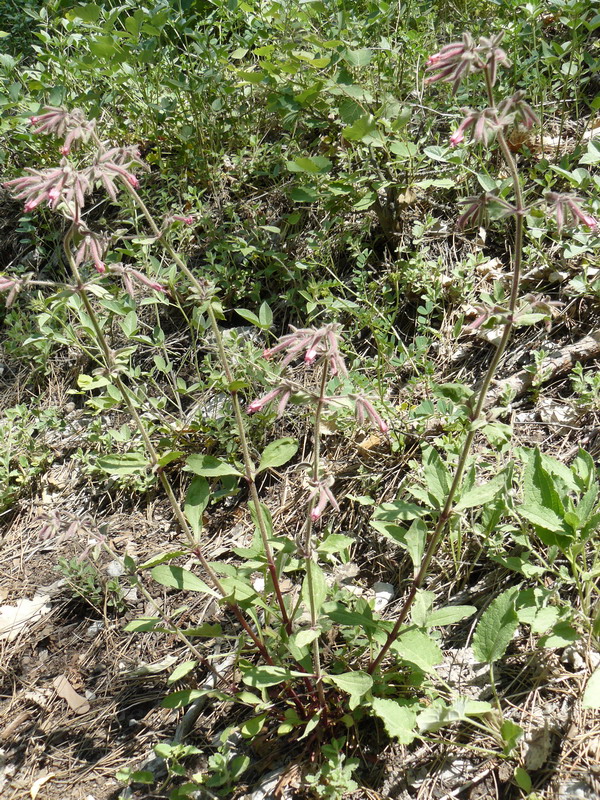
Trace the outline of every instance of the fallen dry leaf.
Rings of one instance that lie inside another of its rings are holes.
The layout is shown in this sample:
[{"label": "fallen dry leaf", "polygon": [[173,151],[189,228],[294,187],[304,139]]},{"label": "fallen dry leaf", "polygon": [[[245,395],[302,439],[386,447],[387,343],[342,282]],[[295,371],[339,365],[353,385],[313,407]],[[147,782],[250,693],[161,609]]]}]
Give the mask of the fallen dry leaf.
[{"label": "fallen dry leaf", "polygon": [[31,599],[23,598],[17,601],[15,605],[6,605],[0,607],[0,639],[6,639],[12,642],[26,626],[32,623],[51,610],[50,597],[47,595],[36,595]]},{"label": "fallen dry leaf", "polygon": [[35,800],[37,796],[42,785],[51,779],[55,777],[55,773],[51,772],[39,777],[32,785],[30,789],[30,795],[33,800]]},{"label": "fallen dry leaf", "polygon": [[64,675],[54,678],[53,685],[58,696],[65,699],[71,709],[77,714],[83,714],[90,710],[90,704],[84,697],[78,694]]}]

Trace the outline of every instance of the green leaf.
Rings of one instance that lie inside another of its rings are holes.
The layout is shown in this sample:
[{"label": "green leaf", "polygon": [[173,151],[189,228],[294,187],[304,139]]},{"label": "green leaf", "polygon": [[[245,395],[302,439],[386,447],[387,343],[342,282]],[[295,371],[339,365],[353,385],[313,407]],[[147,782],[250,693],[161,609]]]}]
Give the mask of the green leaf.
[{"label": "green leaf", "polygon": [[597,667],[589,679],[586,685],[581,704],[583,709],[600,709],[600,667]]},{"label": "green leaf", "polygon": [[247,309],[243,308],[236,308],[235,310],[237,314],[247,321],[256,326],[261,327],[260,321],[257,315],[251,311]]},{"label": "green leaf", "polygon": [[242,473],[232,465],[219,459],[209,455],[193,454],[186,459],[186,463],[190,470],[199,476],[210,477],[219,477],[231,475],[242,476]]},{"label": "green leaf", "polygon": [[412,743],[416,735],[416,724],[417,716],[415,711],[405,705],[400,701],[382,698],[374,698],[371,703],[374,712],[383,722],[386,730],[390,737],[398,740],[401,744],[408,745]]},{"label": "green leaf", "polygon": [[282,438],[270,443],[262,453],[260,463],[257,470],[257,474],[269,468],[273,468],[281,466],[291,460],[298,450],[298,440],[293,438]]},{"label": "green leaf", "polygon": [[375,529],[394,541],[405,549],[408,553],[416,570],[420,565],[425,548],[427,533],[427,525],[420,519],[414,519],[408,530],[394,524],[377,519],[371,521],[371,526]]},{"label": "green leaf", "polygon": [[354,544],[355,540],[352,538],[343,534],[331,534],[318,545],[317,550],[320,554],[330,554],[334,553],[339,554],[346,550]]},{"label": "green leaf", "polygon": [[[328,592],[328,588],[324,572],[318,564],[312,562],[310,566],[310,573],[312,577],[313,590],[315,609],[319,613],[327,597]],[[306,575],[303,582],[301,594],[302,599],[307,609],[311,607],[310,603],[308,575]]]},{"label": "green leaf", "polygon": [[503,656],[509,644],[518,625],[518,620],[515,608],[515,601],[519,592],[519,587],[511,587],[493,600],[483,614],[477,626],[473,639],[473,649],[476,659],[481,662],[492,663]]},{"label": "green leaf", "polygon": [[515,781],[520,789],[528,795],[532,792],[532,782],[530,776],[524,768],[517,766],[514,771],[514,775]]},{"label": "green leaf", "polygon": [[478,701],[463,697],[459,697],[450,706],[446,706],[441,700],[436,701],[428,708],[418,715],[418,728],[422,731],[435,732],[441,728],[459,721],[465,721],[471,716],[481,716],[493,710],[492,706],[484,701]]},{"label": "green leaf", "polygon": [[67,18],[72,19],[79,19],[88,23],[93,23],[98,20],[101,12],[100,6],[91,3],[84,5],[76,6],[71,10],[66,13]]},{"label": "green leaf", "polygon": [[361,698],[371,690],[373,683],[372,676],[362,671],[355,671],[335,675],[331,674],[323,676],[325,681],[332,683],[342,690],[350,695],[350,709],[353,710],[359,703]]},{"label": "green leaf", "polygon": [[543,466],[540,452],[537,448],[531,452],[523,477],[523,503],[519,508],[519,513],[535,525],[550,532],[570,534],[563,521],[565,510],[558,494],[555,488],[553,479]]},{"label": "green leaf", "polygon": [[464,619],[470,617],[478,610],[472,606],[458,606],[449,606],[439,609],[434,610],[427,618],[426,623],[426,627],[430,627],[445,626],[458,623]]},{"label": "green leaf", "polygon": [[367,138],[372,138],[377,132],[377,126],[374,117],[370,115],[363,115],[357,119],[349,126],[345,127],[342,131],[342,136],[349,141],[361,141]]},{"label": "green leaf", "polygon": [[392,649],[405,661],[416,666],[423,671],[429,673],[435,673],[434,667],[442,662],[443,658],[442,651],[432,638],[419,630],[409,629],[402,633],[392,645]]},{"label": "green leaf", "polygon": [[99,58],[108,60],[120,55],[122,51],[118,47],[115,41],[109,36],[103,35],[93,37],[89,40],[88,45],[91,53]]},{"label": "green leaf", "polygon": [[183,662],[176,667],[167,679],[167,683],[170,684],[174,683],[180,680],[184,677],[196,667],[198,662],[194,660],[190,660]]},{"label": "green leaf", "polygon": [[408,521],[421,517],[425,514],[425,509],[415,503],[400,500],[388,503],[383,503],[374,510],[374,518],[380,520],[397,521],[395,520]]},{"label": "green leaf", "polygon": [[262,729],[268,715],[266,711],[244,722],[240,727],[240,732],[243,737],[252,739],[258,735]]},{"label": "green leaf", "polygon": [[506,482],[504,474],[499,474],[487,483],[479,486],[475,486],[461,496],[455,507],[457,512],[470,508],[485,505],[493,501],[497,496],[505,487]]},{"label": "green leaf", "polygon": [[516,723],[509,719],[505,719],[502,724],[500,730],[504,746],[504,753],[509,756],[516,746],[518,741],[524,733],[523,728]]},{"label": "green leaf", "polygon": [[593,139],[588,142],[587,153],[580,159],[579,164],[595,164],[600,163],[600,139]]},{"label": "green leaf", "polygon": [[111,475],[124,476],[126,475],[143,474],[149,466],[148,460],[146,454],[141,452],[129,452],[131,453],[113,454],[99,457],[96,463],[99,468]]},{"label": "green leaf", "polygon": [[203,476],[198,476],[193,478],[187,491],[185,499],[184,510],[185,515],[195,535],[199,534],[202,528],[202,521],[203,513],[208,504],[210,496],[210,487],[208,481]]},{"label": "green leaf", "polygon": [[158,628],[163,626],[163,620],[157,617],[149,617],[130,621],[123,629],[127,632],[147,632],[156,630]]},{"label": "green leaf", "polygon": [[170,561],[188,553],[188,551],[182,550],[175,551],[172,551],[160,553],[150,558],[139,566],[139,570],[149,569],[167,561]]},{"label": "green leaf", "polygon": [[[267,329],[271,327],[273,323],[273,313],[270,307],[265,300],[261,305],[259,309],[259,318],[261,326],[262,327]],[[278,233],[281,231],[278,229],[271,229]]]},{"label": "green leaf", "polygon": [[307,186],[302,187],[297,187],[293,188],[290,194],[291,198],[294,202],[314,202],[319,199],[320,195],[317,189]]},{"label": "green leaf", "polygon": [[332,162],[327,158],[322,156],[302,157],[298,156],[291,161],[286,162],[287,169],[291,172],[295,172],[312,174],[316,174],[328,172],[332,169]]},{"label": "green leaf", "polygon": [[185,451],[167,451],[160,456],[158,460],[158,466],[162,467],[166,466],[174,461],[178,460],[181,456],[185,455]]},{"label": "green leaf", "polygon": [[435,593],[419,589],[416,593],[410,614],[411,620],[418,628],[424,628],[427,620],[432,611],[435,600]]},{"label": "green leaf", "polygon": [[448,163],[457,163],[456,158],[452,156],[452,152],[448,147],[434,146],[431,146],[424,148],[424,154],[433,160]]},{"label": "green leaf", "polygon": [[399,158],[406,159],[412,159],[417,155],[418,147],[415,143],[409,142],[393,141],[390,145],[390,151]]},{"label": "green leaf", "polygon": [[251,667],[243,670],[242,678],[244,683],[254,688],[267,688],[290,680],[295,676],[301,676],[306,674],[304,673],[291,671],[282,667],[270,665],[262,665],[264,666]]},{"label": "green leaf", "polygon": [[441,507],[445,501],[448,494],[451,478],[448,469],[442,460],[438,452],[431,446],[428,445],[423,447],[423,458],[424,476],[427,489],[430,496],[436,502],[437,507]]},{"label": "green leaf", "polygon": [[373,52],[371,48],[364,48],[353,50],[347,48],[343,52],[343,57],[350,66],[355,67],[361,67],[369,65],[371,61]]},{"label": "green leaf", "polygon": [[209,696],[226,701],[230,701],[231,697],[225,693],[213,690],[202,690],[189,689],[178,691],[166,696],[161,702],[162,708],[178,709],[188,705],[201,697]]},{"label": "green leaf", "polygon": [[321,628],[310,628],[306,629],[300,630],[294,634],[294,640],[297,647],[302,648],[306,646],[319,637],[321,633]]},{"label": "green leaf", "polygon": [[549,648],[560,648],[565,647],[580,639],[578,632],[564,620],[556,623],[552,630],[551,634],[540,638],[539,643],[540,647]]},{"label": "green leaf", "polygon": [[195,591],[205,593],[217,597],[221,597],[218,593],[212,589],[192,572],[181,567],[162,564],[153,568],[151,572],[153,579],[158,583],[166,587],[189,591]]}]

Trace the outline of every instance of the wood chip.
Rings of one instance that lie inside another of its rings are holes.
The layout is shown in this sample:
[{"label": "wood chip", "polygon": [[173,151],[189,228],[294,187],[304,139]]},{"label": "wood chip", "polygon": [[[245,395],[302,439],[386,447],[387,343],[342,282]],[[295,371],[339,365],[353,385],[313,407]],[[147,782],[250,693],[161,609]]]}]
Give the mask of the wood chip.
[{"label": "wood chip", "polygon": [[78,694],[64,675],[54,678],[53,685],[58,696],[64,699],[72,710],[77,714],[83,714],[88,712],[90,708],[89,702],[82,696]]}]

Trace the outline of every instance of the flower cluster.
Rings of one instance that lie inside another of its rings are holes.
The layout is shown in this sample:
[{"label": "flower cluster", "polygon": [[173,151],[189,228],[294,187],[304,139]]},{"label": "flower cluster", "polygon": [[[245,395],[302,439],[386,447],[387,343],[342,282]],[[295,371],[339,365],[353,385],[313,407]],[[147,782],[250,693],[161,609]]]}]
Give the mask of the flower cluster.
[{"label": "flower cluster", "polygon": [[314,521],[320,518],[329,503],[335,511],[339,512],[339,506],[335,497],[331,489],[335,481],[333,477],[328,475],[317,480],[313,480],[309,481],[310,489],[309,502],[318,496],[318,500],[310,512],[310,518]]},{"label": "flower cluster", "polygon": [[516,213],[516,208],[502,197],[492,193],[485,192],[479,195],[466,197],[458,201],[466,207],[465,211],[461,214],[457,220],[457,228],[461,230],[468,227],[477,226],[481,224],[488,208],[492,205],[497,208],[496,214],[500,218]]},{"label": "flower cluster", "polygon": [[524,93],[520,91],[501,101],[497,108],[486,108],[480,111],[464,108],[460,111],[465,115],[458,128],[449,140],[451,146],[456,146],[464,140],[466,131],[472,129],[471,133],[473,141],[480,142],[486,145],[494,138],[498,130],[504,129],[513,124],[518,118],[524,128],[529,129],[540,122],[530,106],[523,99]]},{"label": "flower cluster", "polygon": [[372,403],[368,398],[362,395],[352,395],[350,398],[354,400],[356,419],[359,425],[363,425],[367,419],[378,428],[381,433],[386,434],[389,432],[389,425],[381,416]]},{"label": "flower cluster", "polygon": [[76,265],[79,266],[86,261],[91,261],[94,265],[97,272],[103,274],[106,270],[103,259],[109,244],[109,240],[107,236],[95,233],[84,227],[80,232],[83,232],[83,237],[75,252],[74,259]]},{"label": "flower cluster", "polygon": [[565,224],[572,224],[577,225],[582,224],[594,230],[598,227],[598,221],[592,216],[584,211],[579,204],[583,201],[578,196],[570,194],[551,192],[547,192],[544,198],[548,206],[548,210],[553,213],[556,219],[558,232],[560,233]]},{"label": "flower cluster", "polygon": [[498,106],[498,115],[499,123],[503,128],[517,120],[518,120],[525,129],[529,130],[535,125],[540,125],[539,119],[528,103],[524,101],[525,93],[519,90],[509,97],[501,101]]},{"label": "flower cluster", "polygon": [[24,285],[24,281],[21,279],[4,276],[0,276],[0,292],[8,292],[5,305],[8,309],[12,305],[18,293]]},{"label": "flower cluster", "polygon": [[[117,198],[116,178],[128,185],[137,188],[138,180],[131,171],[132,165],[143,165],[136,147],[117,147],[108,149],[95,137],[98,147],[98,152],[91,166],[78,170],[64,157],[58,167],[40,170],[27,167],[25,175],[2,184],[18,198],[25,201],[24,209],[27,213],[45,202],[51,209],[58,209],[75,222],[79,224],[86,197],[98,183],[103,186],[113,201]],[[87,119],[81,110],[77,109],[70,112],[60,108],[46,107],[43,114],[30,118],[34,133],[49,134],[66,138],[60,152],[66,157],[75,141],[88,141],[94,130],[95,122]]]},{"label": "flower cluster", "polygon": [[499,46],[503,36],[502,33],[492,37],[480,37],[477,46],[469,33],[464,33],[461,41],[447,44],[437,53],[431,56],[427,62],[427,71],[435,73],[425,79],[428,84],[439,81],[451,82],[455,93],[462,80],[469,74],[487,69],[492,87],[495,83],[498,65],[510,66],[509,61],[504,50]]},{"label": "flower cluster", "polygon": [[88,171],[90,181],[94,184],[99,183],[104,187],[107,193],[114,202],[117,198],[117,188],[114,181],[120,179],[129,186],[136,188],[140,185],[137,177],[130,171],[134,164],[141,165],[140,155],[136,147],[117,147],[100,151]]},{"label": "flower cluster", "polygon": [[46,106],[41,115],[31,117],[30,121],[33,127],[33,132],[39,134],[50,134],[59,138],[64,136],[65,140],[59,151],[66,156],[71,150],[72,145],[78,141],[87,142],[95,127],[95,121],[87,119],[81,109],[75,109],[69,112],[61,108]]},{"label": "flower cluster", "polygon": [[277,407],[277,417],[282,416],[293,391],[290,387],[283,384],[270,391],[263,396],[254,400],[247,406],[246,411],[249,415],[262,410],[276,400],[278,400]]},{"label": "flower cluster", "polygon": [[110,272],[119,275],[128,294],[133,298],[135,294],[133,281],[135,281],[144,285],[153,290],[163,293],[167,293],[167,289],[163,285],[158,282],[153,280],[134,268],[129,267],[123,264],[111,264],[108,268]]},{"label": "flower cluster", "polygon": [[481,142],[487,145],[494,137],[497,131],[501,127],[495,109],[487,108],[480,111],[469,109],[462,109],[462,112],[465,116],[458,128],[450,138],[449,142],[452,147],[456,146],[464,140],[466,131],[472,128],[471,136],[474,141]]},{"label": "flower cluster", "polygon": [[264,351],[263,356],[268,359],[278,352],[287,352],[281,363],[286,366],[303,352],[305,363],[311,365],[321,358],[327,359],[331,375],[347,376],[347,369],[343,358],[339,350],[339,328],[334,322],[319,329],[312,328],[300,329],[290,325],[292,332],[281,337],[275,346]]},{"label": "flower cluster", "polygon": [[25,200],[24,209],[27,213],[46,201],[51,210],[63,206],[73,221],[79,221],[81,211],[85,202],[85,195],[90,189],[90,180],[85,171],[76,171],[66,159],[62,159],[59,167],[42,170],[27,168],[24,176],[4,183],[3,186],[10,189],[16,198]]}]

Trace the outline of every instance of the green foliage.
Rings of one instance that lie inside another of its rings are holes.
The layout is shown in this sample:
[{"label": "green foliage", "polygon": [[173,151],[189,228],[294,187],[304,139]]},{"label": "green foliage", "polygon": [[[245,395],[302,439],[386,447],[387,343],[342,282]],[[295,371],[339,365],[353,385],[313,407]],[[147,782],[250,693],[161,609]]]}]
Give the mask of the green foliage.
[{"label": "green foliage", "polygon": [[96,611],[103,611],[108,608],[117,612],[124,612],[126,605],[123,594],[118,578],[106,577],[100,568],[91,557],[80,558],[76,557],[69,559],[60,557],[56,567],[57,572],[64,578],[73,594],[88,604]]},{"label": "green foliage", "polygon": [[[99,161],[105,141],[140,145],[150,170],[138,197],[130,188],[116,196],[95,194],[84,224],[105,234],[110,245],[96,274],[86,260],[75,265],[73,287],[62,284],[87,230],[65,212],[62,217],[23,215],[17,227],[24,253],[38,235],[46,238],[40,287],[28,281],[5,316],[7,353],[15,360],[33,352],[32,382],[50,379],[52,359],[76,350],[84,362],[69,390],[94,416],[78,458],[106,485],[164,492],[187,543],[140,564],[127,563],[130,580],[143,592],[145,572],[170,595],[190,592],[217,599],[232,623],[180,623],[185,606],[163,620],[160,612],[127,623],[132,634],[177,636],[190,652],[171,671],[164,708],[182,709],[204,698],[237,705],[244,715],[207,754],[206,765],[188,781],[188,758],[201,754],[194,746],[162,742],[154,750],[166,762],[171,800],[192,796],[202,787],[228,798],[252,766],[248,755],[237,751],[231,738],[288,737],[293,747],[306,747],[316,771],[305,780],[315,797],[340,798],[358,788],[350,733],[360,739],[364,719],[404,746],[456,724],[482,728],[506,757],[514,755],[523,730],[489,703],[458,696],[439,679],[447,628],[475,616],[473,652],[490,667],[503,659],[519,625],[527,626],[538,648],[559,648],[580,638],[582,629],[597,640],[599,490],[595,462],[582,450],[569,467],[537,450],[514,448],[502,408],[478,408],[479,393],[456,379],[441,383],[438,356],[450,321],[454,339],[464,334],[464,304],[484,304],[482,328],[539,327],[552,319],[552,305],[530,297],[518,302],[503,279],[480,289],[485,242],[445,245],[458,186],[510,203],[521,182],[491,174],[480,150],[447,146],[446,123],[424,113],[414,86],[416,70],[445,31],[454,38],[463,30],[459,11],[442,3],[390,5],[386,2],[253,4],[229,2],[139,5],[126,0],[119,5],[51,3],[32,11],[31,41],[19,27],[13,56],[2,55],[1,134],[12,143],[4,158],[6,168],[56,166],[59,156],[24,120],[44,104],[79,106],[103,130],[82,143],[75,159]],[[531,85],[542,112],[559,97],[567,115],[599,107],[590,93],[597,60],[591,37],[598,26],[586,3],[550,4],[559,22],[548,32],[538,22],[547,5],[481,2],[463,9],[485,35],[490,14],[505,28],[512,69],[498,79],[503,95]],[[355,530],[341,532],[323,516],[346,500],[373,507],[369,525],[412,586],[393,620],[363,591],[364,575],[349,587],[339,576],[363,546],[363,508]],[[514,218],[532,223],[524,243],[517,235],[513,253],[536,254],[556,233],[537,200],[555,184],[585,193],[598,188],[598,148],[593,140],[557,163],[526,166],[531,180]],[[8,508],[52,456],[36,435],[60,422],[20,405],[5,413],[1,508]],[[478,566],[500,565],[514,583],[484,605],[457,605],[441,592],[422,588],[433,563],[444,555],[468,581],[475,550]],[[388,432],[383,410],[393,421],[389,445],[391,470],[361,461],[355,477],[365,495],[344,497],[344,474],[330,470],[329,457],[358,423]],[[118,582],[106,581],[93,561],[63,560],[58,566],[74,592],[97,608],[123,608]],[[237,677],[218,690],[186,685],[200,670],[196,641],[215,638],[231,646]],[[253,536],[227,547],[228,560],[207,561],[203,535],[215,510],[229,532],[232,497],[236,508],[249,504]],[[295,529],[269,511],[272,483],[283,472],[298,473],[297,488],[308,496]],[[288,325],[307,321],[306,346],[287,351],[305,363],[291,371],[261,350]],[[262,384],[284,387],[290,415],[271,437],[270,426],[284,409],[265,408],[247,420],[241,401],[260,394]],[[598,382],[579,366],[572,377],[582,413],[598,406]],[[572,233],[561,247],[566,258],[589,257],[598,236],[592,230]],[[469,81],[451,98],[435,85],[431,102],[453,117],[472,94]],[[421,439],[405,463],[398,495],[380,497],[399,453]],[[141,274],[144,293],[117,285],[115,277]],[[539,369],[547,352],[539,349],[530,368],[539,391],[546,377]],[[152,783],[152,773],[123,771],[119,778],[130,783]],[[589,293],[594,285],[585,272],[571,280],[575,292]],[[586,707],[597,708],[596,674],[583,695]],[[28,280],[31,264],[20,255],[13,274]],[[492,207],[491,237],[506,224]],[[351,335],[334,352],[339,322]],[[514,779],[529,792],[523,769]]]}]

